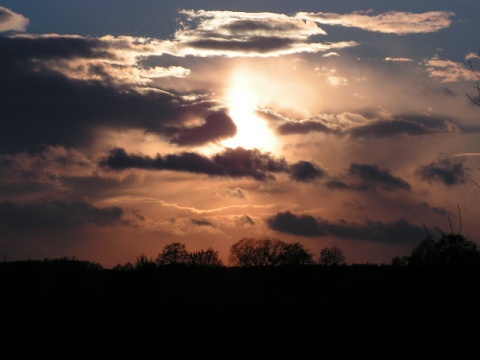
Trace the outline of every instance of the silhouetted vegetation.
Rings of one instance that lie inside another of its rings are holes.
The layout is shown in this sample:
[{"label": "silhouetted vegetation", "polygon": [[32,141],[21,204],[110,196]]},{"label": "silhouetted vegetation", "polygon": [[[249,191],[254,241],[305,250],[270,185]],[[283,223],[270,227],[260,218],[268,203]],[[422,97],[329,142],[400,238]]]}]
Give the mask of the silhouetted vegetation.
[{"label": "silhouetted vegetation", "polygon": [[235,266],[224,266],[213,249],[190,252],[180,243],[167,244],[154,260],[142,254],[133,262],[106,269],[95,263],[68,258],[38,261],[0,262],[0,285],[3,316],[2,359],[37,357],[80,359],[103,357],[111,358],[214,359],[284,358],[371,359],[440,358],[466,359],[475,358],[480,350],[478,339],[480,331],[464,323],[477,324],[480,320],[480,266],[412,266],[418,263],[426,265],[444,263],[477,265],[476,258],[478,251],[471,241],[458,234],[452,233],[434,241],[430,238],[419,244],[401,264],[405,266],[362,264],[345,265],[343,251],[335,246],[322,249],[317,262],[303,245],[270,238],[244,238],[231,247]]},{"label": "silhouetted vegetation", "polygon": [[326,247],[320,250],[320,256],[318,262],[321,265],[327,266],[344,265],[345,263],[345,256],[343,252],[339,247],[335,246],[331,247]]},{"label": "silhouetted vegetation", "polygon": [[[474,85],[474,87],[476,90],[477,94],[474,96],[472,96],[468,94],[467,95],[473,103],[480,106],[480,86],[478,82]],[[471,70],[475,77],[480,80],[480,75],[473,65],[473,64],[470,58],[468,61]],[[480,58],[480,51],[478,55]]]},{"label": "silhouetted vegetation", "polygon": [[476,244],[472,241],[459,234],[449,233],[451,234],[444,234],[437,240],[429,237],[413,248],[410,256],[396,257],[392,261],[393,264],[398,265],[426,266],[465,266],[480,265],[480,252]]},{"label": "silhouetted vegetation", "polygon": [[290,244],[278,239],[266,237],[261,239],[249,238],[244,238],[237,242],[231,246],[229,259],[232,264],[238,266],[270,266],[293,265],[309,265],[314,263],[313,256],[309,251],[305,249],[303,245],[297,242]]}]

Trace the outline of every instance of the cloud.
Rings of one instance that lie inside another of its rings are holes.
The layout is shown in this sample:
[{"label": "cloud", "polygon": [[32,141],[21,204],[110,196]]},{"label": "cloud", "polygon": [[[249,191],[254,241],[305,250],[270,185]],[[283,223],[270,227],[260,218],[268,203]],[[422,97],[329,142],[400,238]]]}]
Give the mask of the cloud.
[{"label": "cloud", "polygon": [[318,114],[308,119],[296,120],[287,118],[270,110],[263,109],[258,114],[274,124],[276,131],[279,135],[304,134],[315,132],[338,135],[339,136],[348,136],[354,138],[380,138],[400,136],[420,136],[450,133],[461,133],[463,129],[452,120],[440,116],[431,116],[416,114],[384,114],[368,113],[364,114],[349,112],[334,114]]},{"label": "cloud", "polygon": [[282,135],[297,134],[306,134],[312,132],[319,132],[330,133],[334,132],[327,126],[323,123],[319,121],[311,120],[302,120],[300,121],[288,121],[283,124],[278,126],[276,130],[278,134]]},{"label": "cloud", "polygon": [[474,81],[479,79],[471,69],[467,68],[461,63],[456,62],[449,60],[443,60],[438,58],[438,56],[436,56],[425,62],[425,67],[430,77],[439,78],[441,83],[451,82],[468,81]]},{"label": "cloud", "polygon": [[284,233],[309,237],[314,237],[333,236],[343,238],[356,239],[391,244],[410,244],[417,243],[426,237],[425,231],[422,227],[410,224],[406,220],[402,219],[395,221],[384,223],[377,221],[366,220],[363,224],[349,223],[343,220],[335,223],[316,218],[307,214],[296,215],[288,211],[275,214],[267,219],[267,225],[273,230]]},{"label": "cloud", "polygon": [[470,169],[464,167],[464,159],[454,159],[444,158],[420,167],[416,171],[416,173],[421,179],[430,183],[434,182],[438,182],[448,186],[452,186],[465,183]]},{"label": "cloud", "polygon": [[25,231],[33,231],[36,229],[44,229],[61,231],[65,231],[92,225],[102,227],[120,225],[128,225],[128,222],[122,220],[125,211],[120,207],[99,208],[83,201],[67,202],[58,200],[46,202],[22,204],[7,201],[0,203],[0,228],[4,231],[14,230]]},{"label": "cloud", "polygon": [[345,132],[354,138],[368,138],[372,137],[376,138],[391,137],[400,135],[419,136],[446,133],[458,133],[462,130],[451,121],[440,117],[431,117],[422,115],[404,114],[398,114],[389,119],[376,119],[372,120],[367,123],[352,127]]},{"label": "cloud", "polygon": [[188,128],[169,128],[164,131],[170,136],[171,142],[181,145],[201,145],[212,141],[216,141],[232,137],[236,134],[237,129],[232,119],[225,112],[212,112],[204,119],[204,123]]},{"label": "cloud", "polygon": [[248,198],[248,194],[245,190],[238,187],[234,189],[224,188],[220,189],[215,193],[215,197],[217,198],[228,197],[244,199]]},{"label": "cloud", "polygon": [[307,52],[313,53],[318,52],[323,52],[355,46],[355,42],[349,41],[334,43],[317,43],[309,42],[309,38],[316,35],[326,35],[325,31],[317,26],[315,22],[310,21],[275,13],[252,13],[228,11],[183,10],[179,13],[186,18],[180,22],[180,28],[176,32],[173,40],[169,43],[164,43],[161,50],[167,53],[178,56],[192,55],[197,56],[220,56],[233,57],[237,56],[262,57],[275,56]]},{"label": "cloud", "polygon": [[317,166],[311,162],[307,161],[300,161],[291,165],[290,166],[290,176],[295,180],[304,182],[308,182],[323,177],[325,174],[324,170],[321,169]]},{"label": "cloud", "polygon": [[13,31],[18,31],[20,32],[25,31],[27,26],[29,22],[29,19],[20,14],[18,14],[7,8],[0,6],[0,32]]},{"label": "cloud", "polygon": [[392,62],[410,62],[414,61],[413,59],[409,58],[402,58],[404,57],[398,58],[387,57],[383,60],[385,61]]},{"label": "cloud", "polygon": [[297,13],[296,17],[328,25],[338,25],[348,27],[354,27],[373,32],[390,33],[401,35],[435,32],[446,28],[450,26],[451,22],[450,18],[456,15],[452,12],[442,11],[433,11],[422,13],[415,13],[395,11],[374,15],[372,10],[366,11],[358,11],[348,14],[325,13],[323,12],[315,13],[301,12]]},{"label": "cloud", "polygon": [[207,226],[216,227],[210,221],[203,219],[190,219],[190,220],[194,225],[201,226]]},{"label": "cloud", "polygon": [[[0,64],[2,68],[0,94],[0,153],[7,153],[24,151],[35,152],[43,151],[48,145],[75,148],[90,145],[98,129],[138,130],[157,135],[170,142],[185,145],[195,145],[218,141],[234,133],[234,123],[222,110],[218,102],[190,99],[182,94],[175,94],[139,86],[135,79],[127,80],[105,70],[105,66],[110,66],[127,77],[130,69],[118,65],[125,61],[136,65],[136,55],[149,52],[149,42],[132,43],[130,39],[93,39],[74,36],[16,36],[11,37],[0,37]],[[74,62],[78,62],[78,68],[90,74],[87,78],[74,76],[63,69],[70,69]],[[100,61],[103,65],[92,65],[91,61]],[[59,63],[65,65],[61,71]]]},{"label": "cloud", "polygon": [[101,161],[101,166],[116,170],[121,170],[130,168],[134,168],[152,170],[161,170],[182,171],[213,176],[223,176],[235,178],[244,177],[250,177],[261,181],[270,179],[274,179],[273,173],[288,172],[288,165],[284,159],[276,159],[267,153],[261,153],[258,149],[249,150],[238,147],[234,149],[228,148],[222,152],[209,157],[193,152],[184,152],[177,154],[169,154],[165,156],[158,155],[153,157],[137,154],[129,154],[122,148],[118,148],[111,150],[110,155]]},{"label": "cloud", "polygon": [[380,169],[377,165],[371,164],[360,164],[354,163],[350,165],[349,173],[353,176],[359,178],[363,183],[366,188],[375,189],[378,185],[382,188],[387,191],[394,191],[398,189],[407,190],[411,190],[411,185],[405,181],[398,177],[393,176],[388,169]]}]

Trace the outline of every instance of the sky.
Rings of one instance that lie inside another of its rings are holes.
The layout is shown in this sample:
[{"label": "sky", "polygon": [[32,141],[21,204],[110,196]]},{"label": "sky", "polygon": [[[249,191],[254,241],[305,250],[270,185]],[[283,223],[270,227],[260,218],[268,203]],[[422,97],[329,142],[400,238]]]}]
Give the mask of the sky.
[{"label": "sky", "polygon": [[154,259],[168,243],[181,242],[191,252],[213,247],[227,266],[230,246],[245,237],[269,237],[303,244],[317,259],[322,248],[336,246],[344,251],[347,263],[390,264],[393,257],[407,255],[426,237],[457,231],[480,246],[480,141],[480,107],[470,99],[478,100],[477,77],[469,65],[480,70],[478,33],[480,13],[477,0],[329,1],[229,1],[87,0],[75,2],[54,0],[9,0],[0,2],[0,257],[8,261],[68,257],[96,262],[107,268],[133,261],[142,254]]}]

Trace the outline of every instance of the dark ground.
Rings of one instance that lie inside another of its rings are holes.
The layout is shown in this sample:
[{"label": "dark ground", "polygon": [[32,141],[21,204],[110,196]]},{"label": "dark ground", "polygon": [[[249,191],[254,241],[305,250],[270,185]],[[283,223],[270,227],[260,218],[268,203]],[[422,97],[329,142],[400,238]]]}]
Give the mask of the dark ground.
[{"label": "dark ground", "polygon": [[0,358],[5,360],[32,357],[72,359],[115,358],[144,359],[365,359],[478,359],[480,352],[480,268],[451,268],[435,269],[371,265],[355,265],[332,267],[315,266],[275,268],[223,268],[167,267],[156,271],[132,272],[88,268],[74,261],[44,262],[29,261],[13,263],[0,263],[1,325]]}]

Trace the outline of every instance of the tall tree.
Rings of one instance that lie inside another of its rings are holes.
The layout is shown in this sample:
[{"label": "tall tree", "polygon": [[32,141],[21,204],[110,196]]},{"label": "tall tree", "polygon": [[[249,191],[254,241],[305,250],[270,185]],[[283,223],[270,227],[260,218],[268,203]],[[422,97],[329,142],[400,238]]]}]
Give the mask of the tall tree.
[{"label": "tall tree", "polygon": [[169,244],[164,247],[162,251],[157,257],[155,261],[159,266],[166,265],[170,265],[187,264],[189,259],[189,254],[186,249],[186,245],[178,242],[174,242]]}]

